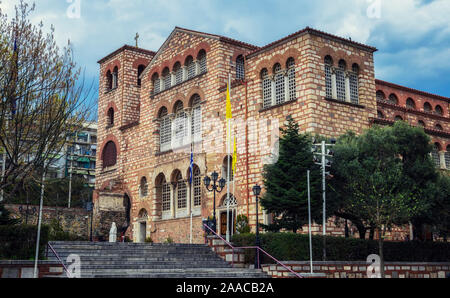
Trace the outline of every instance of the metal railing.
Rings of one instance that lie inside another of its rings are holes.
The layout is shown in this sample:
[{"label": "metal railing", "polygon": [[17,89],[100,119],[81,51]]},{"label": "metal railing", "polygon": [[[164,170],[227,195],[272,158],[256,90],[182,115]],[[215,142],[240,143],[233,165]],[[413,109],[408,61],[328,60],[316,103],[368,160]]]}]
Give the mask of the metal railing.
[{"label": "metal railing", "polygon": [[234,247],[231,243],[227,241],[208,226],[204,223],[203,226],[213,233],[213,234],[219,238],[232,249],[232,267],[234,267],[234,252],[235,250],[244,249],[256,249],[257,256],[258,262],[257,264],[259,269],[260,266],[259,261],[260,260],[259,253],[261,252],[263,253],[278,264],[279,265],[286,269],[297,277],[300,278],[304,278],[304,277],[287,266],[280,261],[275,258],[264,250],[258,246]]},{"label": "metal railing", "polygon": [[50,243],[47,243],[46,257],[48,260],[48,251],[49,247],[50,249],[62,265],[67,274],[67,277],[71,278],[72,277],[66,266],[59,256]]}]

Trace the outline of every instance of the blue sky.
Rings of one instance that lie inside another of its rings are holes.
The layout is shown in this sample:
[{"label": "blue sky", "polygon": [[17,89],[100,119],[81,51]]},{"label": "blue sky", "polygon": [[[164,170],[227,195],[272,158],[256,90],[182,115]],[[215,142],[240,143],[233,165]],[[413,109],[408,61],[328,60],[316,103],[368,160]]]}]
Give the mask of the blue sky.
[{"label": "blue sky", "polygon": [[[47,27],[51,24],[55,25],[58,44],[64,46],[69,38],[75,51],[76,61],[86,71],[87,79],[98,81],[98,60],[124,44],[133,44],[136,31],[141,35],[139,47],[156,51],[174,28],[178,26],[226,36],[261,46],[308,26],[373,46],[379,49],[375,56],[375,69],[377,78],[428,92],[450,97],[450,0],[317,0],[313,1],[301,0],[194,0],[39,0],[32,18],[37,23],[42,20]],[[68,18],[67,9],[77,1],[81,4],[80,18]],[[10,15],[17,0],[2,0],[0,7]]]}]

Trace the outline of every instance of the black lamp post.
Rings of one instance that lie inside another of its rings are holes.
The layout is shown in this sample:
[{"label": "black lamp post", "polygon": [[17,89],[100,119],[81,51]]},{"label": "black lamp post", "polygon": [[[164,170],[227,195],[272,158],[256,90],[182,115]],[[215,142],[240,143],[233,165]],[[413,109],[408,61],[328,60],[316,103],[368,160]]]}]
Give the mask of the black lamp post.
[{"label": "black lamp post", "polygon": [[[256,231],[255,236],[256,234],[255,241],[255,246],[258,247],[260,246],[259,231],[258,206],[258,195],[259,197],[261,191],[261,187],[259,185],[255,185],[253,188],[253,192],[256,198]],[[256,249],[255,262],[255,267],[256,269],[260,269],[259,253],[259,249]]]},{"label": "black lamp post", "polygon": [[[219,181],[218,178],[218,174],[215,170],[213,173],[211,173],[211,178],[208,176],[206,175],[204,178],[204,183],[207,190],[211,192],[212,191],[214,195],[213,194],[214,199],[213,204],[213,225],[214,225],[213,229],[216,233],[216,192],[220,193],[223,189],[226,183],[225,179],[223,178],[222,177]],[[213,183],[211,185],[211,179],[212,177],[212,181]],[[219,184],[216,183],[218,182]]]}]

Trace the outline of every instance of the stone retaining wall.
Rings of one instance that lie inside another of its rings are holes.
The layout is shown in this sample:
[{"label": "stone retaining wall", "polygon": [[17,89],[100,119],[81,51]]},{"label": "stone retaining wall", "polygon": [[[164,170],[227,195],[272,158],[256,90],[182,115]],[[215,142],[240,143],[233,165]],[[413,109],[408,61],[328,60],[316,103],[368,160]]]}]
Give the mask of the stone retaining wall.
[{"label": "stone retaining wall", "polygon": [[[34,261],[0,261],[0,278],[33,278],[34,272]],[[57,276],[63,274],[63,267],[60,263],[52,261],[38,261],[38,274],[39,278],[50,276]]]}]

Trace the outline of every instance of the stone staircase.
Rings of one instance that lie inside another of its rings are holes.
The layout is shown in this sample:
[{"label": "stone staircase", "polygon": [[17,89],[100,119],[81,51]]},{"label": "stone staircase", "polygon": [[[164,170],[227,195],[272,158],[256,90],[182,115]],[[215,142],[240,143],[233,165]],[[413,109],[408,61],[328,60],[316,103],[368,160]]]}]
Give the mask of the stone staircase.
[{"label": "stone staircase", "polygon": [[[67,258],[70,254],[80,255],[81,264],[81,278],[202,278],[269,278],[267,274],[259,270],[243,268],[234,268],[212,251],[210,247],[205,244],[164,244],[142,243],[119,243],[97,242],[49,242],[68,267]],[[57,260],[56,256],[49,249],[48,260]]]}]

